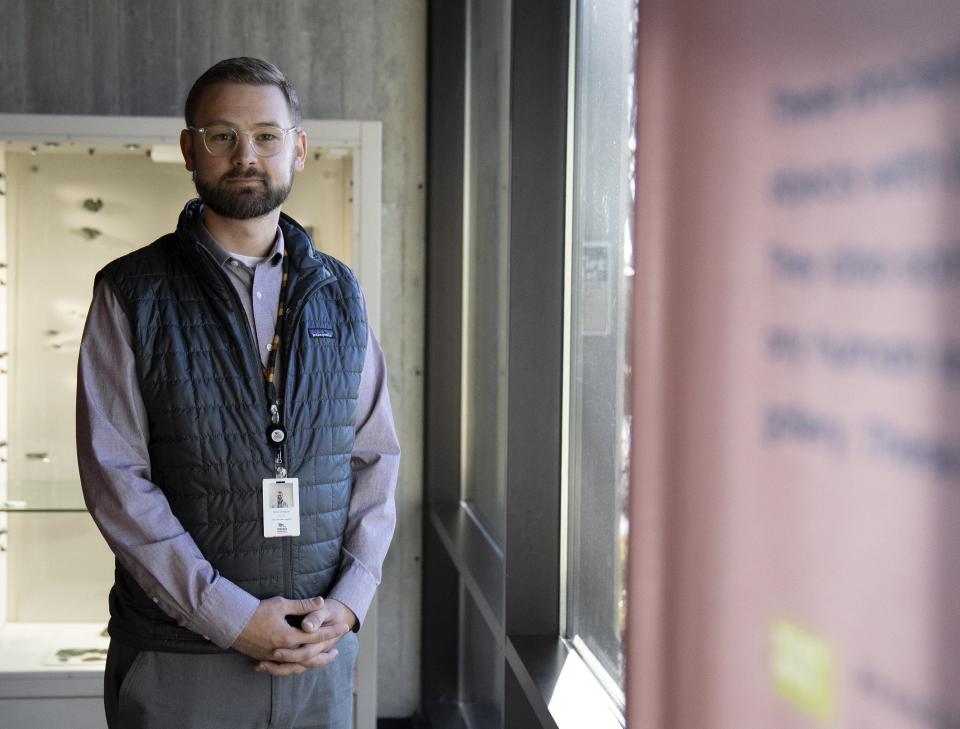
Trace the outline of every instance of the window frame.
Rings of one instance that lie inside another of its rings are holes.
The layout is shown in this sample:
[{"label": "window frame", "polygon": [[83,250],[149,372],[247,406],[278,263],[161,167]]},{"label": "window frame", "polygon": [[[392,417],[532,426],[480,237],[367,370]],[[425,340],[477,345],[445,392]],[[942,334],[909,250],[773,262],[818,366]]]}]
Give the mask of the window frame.
[{"label": "window frame", "polygon": [[[580,659],[561,635],[562,542],[561,535],[563,406],[568,183],[568,123],[571,4],[532,0],[513,0],[511,12],[509,251],[509,294],[507,444],[507,487],[504,541],[498,544],[461,499],[463,322],[464,163],[468,2],[451,0],[429,5],[427,269],[423,616],[421,680],[423,713],[434,728],[468,726],[460,702],[461,657],[459,636],[462,595],[473,601],[496,644],[498,659],[503,661],[502,726],[519,728],[579,726],[574,717],[552,713],[550,703],[567,666]],[[599,706],[613,728],[624,725],[607,706]]]}]

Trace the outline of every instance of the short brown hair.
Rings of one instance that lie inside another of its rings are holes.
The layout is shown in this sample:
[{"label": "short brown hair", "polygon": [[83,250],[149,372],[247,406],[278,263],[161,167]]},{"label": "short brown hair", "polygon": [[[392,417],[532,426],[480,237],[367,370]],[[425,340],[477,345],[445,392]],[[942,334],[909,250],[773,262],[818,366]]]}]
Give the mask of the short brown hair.
[{"label": "short brown hair", "polygon": [[250,57],[237,57],[220,61],[203,73],[194,83],[187,96],[184,109],[184,115],[187,126],[195,126],[195,112],[201,96],[207,88],[219,84],[273,85],[280,89],[286,99],[292,123],[299,129],[301,121],[300,102],[295,88],[278,68],[268,61]]}]

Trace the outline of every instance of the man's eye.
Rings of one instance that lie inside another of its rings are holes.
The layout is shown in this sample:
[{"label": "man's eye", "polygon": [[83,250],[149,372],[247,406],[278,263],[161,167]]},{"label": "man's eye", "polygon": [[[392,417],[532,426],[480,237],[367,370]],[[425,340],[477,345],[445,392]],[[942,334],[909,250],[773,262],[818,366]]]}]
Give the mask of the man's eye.
[{"label": "man's eye", "polygon": [[231,142],[235,141],[235,134],[228,132],[220,132],[212,135],[210,139],[214,142]]},{"label": "man's eye", "polygon": [[276,142],[279,138],[278,136],[272,133],[262,132],[255,137],[258,142]]}]

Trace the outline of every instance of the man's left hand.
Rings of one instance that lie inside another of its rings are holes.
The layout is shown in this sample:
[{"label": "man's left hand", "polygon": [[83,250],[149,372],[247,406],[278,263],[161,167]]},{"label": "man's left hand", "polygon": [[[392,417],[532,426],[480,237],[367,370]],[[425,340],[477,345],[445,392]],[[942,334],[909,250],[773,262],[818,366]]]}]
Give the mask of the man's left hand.
[{"label": "man's left hand", "polygon": [[300,629],[307,633],[313,633],[323,628],[336,628],[338,633],[336,638],[320,643],[308,643],[296,648],[278,648],[273,651],[273,661],[262,661],[257,664],[257,670],[265,671],[273,675],[298,675],[308,669],[318,667],[318,657],[329,652],[338,653],[334,647],[341,637],[352,629],[358,621],[354,611],[336,599],[326,598],[321,609],[307,614],[303,618]]}]

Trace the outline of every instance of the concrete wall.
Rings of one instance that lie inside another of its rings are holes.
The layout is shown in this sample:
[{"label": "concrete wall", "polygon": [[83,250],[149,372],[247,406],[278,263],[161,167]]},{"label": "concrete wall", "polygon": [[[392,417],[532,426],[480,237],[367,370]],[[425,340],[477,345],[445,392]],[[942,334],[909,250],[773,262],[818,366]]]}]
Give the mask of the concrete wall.
[{"label": "concrete wall", "polygon": [[381,120],[384,125],[384,168],[382,318],[379,335],[390,365],[390,385],[404,456],[400,482],[398,535],[386,564],[380,599],[380,716],[405,716],[414,712],[419,690],[420,536],[423,326],[425,83],[426,23],[425,0],[287,0],[269,3],[243,0],[0,0],[0,112],[121,115],[180,115],[184,98],[194,78],[218,59],[239,55],[257,55],[275,62],[299,88],[305,118]]}]

